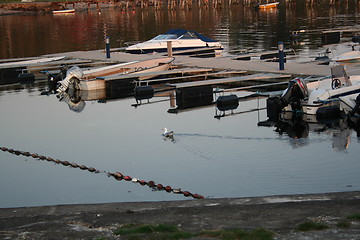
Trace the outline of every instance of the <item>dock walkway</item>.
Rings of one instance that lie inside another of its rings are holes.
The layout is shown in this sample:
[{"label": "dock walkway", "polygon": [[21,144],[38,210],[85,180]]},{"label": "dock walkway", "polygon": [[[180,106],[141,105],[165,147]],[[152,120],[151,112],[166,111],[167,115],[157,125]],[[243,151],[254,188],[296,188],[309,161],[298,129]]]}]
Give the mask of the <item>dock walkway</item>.
[{"label": "dock walkway", "polygon": [[[283,74],[290,74],[294,76],[302,75],[305,76],[326,76],[330,75],[330,66],[326,65],[318,65],[314,63],[299,63],[291,62],[285,63],[285,70],[279,70],[279,63],[275,62],[253,61],[247,61],[235,60],[231,57],[200,58],[195,58],[187,56],[175,56],[175,64],[185,67],[190,67],[219,69],[223,69],[237,71],[259,72]],[[96,50],[92,51],[83,51],[60,53],[59,55],[72,58],[87,59],[106,61],[106,60],[111,61],[127,62],[132,61],[149,59],[162,57],[161,55],[155,54],[142,54],[144,55],[131,54],[120,52],[112,52],[111,56],[108,60],[104,51],[102,50]],[[360,69],[358,65],[350,64],[346,66],[349,75],[360,74]]]},{"label": "dock walkway", "polygon": [[244,81],[257,80],[262,80],[278,78],[288,78],[292,77],[289,75],[273,74],[267,73],[269,74],[262,73],[258,73],[260,74],[254,74],[245,76],[235,77],[217,79],[200,81],[192,82],[186,82],[173,84],[169,84],[169,86],[176,88],[194,87],[198,86],[202,86],[220,84],[224,84],[235,83]]}]

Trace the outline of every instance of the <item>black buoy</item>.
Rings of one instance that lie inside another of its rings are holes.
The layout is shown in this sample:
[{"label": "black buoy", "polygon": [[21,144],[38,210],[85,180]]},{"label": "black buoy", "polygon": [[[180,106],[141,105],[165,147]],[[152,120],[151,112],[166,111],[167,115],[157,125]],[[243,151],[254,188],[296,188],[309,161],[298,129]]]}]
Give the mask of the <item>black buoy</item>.
[{"label": "black buoy", "polygon": [[20,83],[27,83],[34,82],[35,80],[35,75],[32,73],[25,71],[21,72],[23,73],[18,74],[17,79]]},{"label": "black buoy", "polygon": [[360,43],[360,35],[356,35],[352,37],[352,41],[356,43]]},{"label": "black buoy", "polygon": [[321,35],[321,40],[324,45],[331,44],[339,43],[340,41],[340,35],[341,37],[340,31],[323,31]]},{"label": "black buoy", "polygon": [[239,103],[237,95],[233,94],[232,95],[224,96],[219,96],[216,102],[217,108],[221,111],[233,110],[237,108],[239,105]]},{"label": "black buoy", "polygon": [[152,86],[139,86],[137,87],[136,87],[134,91],[135,91],[135,98],[138,100],[149,99],[153,97],[154,95],[154,90]]}]

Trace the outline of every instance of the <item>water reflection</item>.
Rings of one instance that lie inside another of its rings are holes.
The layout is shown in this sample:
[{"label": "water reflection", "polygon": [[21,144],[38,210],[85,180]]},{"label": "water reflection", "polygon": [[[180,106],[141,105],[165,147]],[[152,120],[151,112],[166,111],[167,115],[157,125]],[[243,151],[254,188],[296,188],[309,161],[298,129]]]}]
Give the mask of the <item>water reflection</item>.
[{"label": "water reflection", "polygon": [[[120,85],[98,92],[69,92],[64,96],[58,98],[46,81],[29,84],[1,85],[0,104],[2,112],[1,142],[6,146],[42,154],[99,168],[120,171],[177,187],[181,187],[213,197],[235,197],[283,194],[316,193],[340,191],[359,190],[359,148],[360,124],[358,119],[340,119],[330,122],[312,122],[305,119],[289,117],[268,123],[269,128],[258,127],[257,123],[266,118],[263,98],[250,99],[238,106],[215,107],[215,113],[221,121],[214,119],[214,96],[207,95],[203,103],[196,106],[177,100],[173,92],[156,92],[145,97],[135,97],[133,88],[123,92]],[[246,48],[267,49],[274,47],[280,39],[287,43],[291,30],[306,29],[299,38],[305,45],[300,44],[294,47],[309,54],[321,43],[318,33],[319,29],[337,26],[352,26],[358,24],[358,7],[348,7],[343,4],[336,6],[318,6],[310,7],[300,4],[293,8],[284,5],[274,12],[256,12],[251,8],[240,6],[194,10],[148,10],[122,11],[118,9],[105,9],[101,15],[90,12],[79,12],[71,17],[56,17],[47,15],[31,16],[0,16],[0,58],[35,56],[56,52],[99,49],[104,47],[104,36],[109,34],[112,48],[125,46],[125,42],[146,40],[171,28],[191,29],[222,42],[228,50],[237,50]],[[52,204],[174,200],[179,200],[184,198],[163,192],[145,191],[136,184],[120,184],[105,177],[69,168],[55,167],[51,164],[38,161],[24,161],[24,157],[1,152],[2,158],[0,173],[1,207],[48,205]],[[159,130],[165,126],[175,132],[175,145],[170,140],[164,141]],[[168,114],[169,105],[173,109],[185,114]],[[339,161],[339,151],[343,161]]]},{"label": "water reflection", "polygon": [[350,140],[353,130],[359,137],[360,123],[359,119],[345,117],[332,119],[328,119],[323,121],[318,121],[315,116],[311,116],[303,114],[289,112],[281,114],[280,118],[276,120],[270,119],[258,123],[258,126],[274,127],[276,132],[281,136],[285,134],[289,137],[289,144],[295,148],[307,146],[311,143],[310,138],[310,133],[323,134],[329,136],[332,141],[332,149],[337,152],[346,152],[351,142]]},{"label": "water reflection", "polygon": [[102,89],[87,91],[83,91],[72,88],[65,92],[55,93],[60,102],[63,102],[67,104],[70,110],[79,113],[83,111],[86,105],[87,101],[93,102],[95,101],[99,103],[105,103],[109,101],[119,100],[120,99],[127,98],[134,95],[134,88],[132,87],[122,88],[124,87],[118,88],[120,84],[106,84],[106,88]]},{"label": "water reflection", "polygon": [[[103,9],[100,15],[97,11],[77,11],[76,14],[61,16],[46,14],[31,16],[0,16],[0,35],[0,58],[10,58],[32,56],[61,52],[100,49],[105,47],[104,37],[109,35],[111,47],[115,48],[127,46],[126,42],[145,41],[170,29],[179,28],[194,30],[204,35],[219,41],[230,51],[237,51],[243,49],[264,49],[269,50],[276,47],[278,40],[285,42],[286,47],[293,47],[297,50],[308,52],[316,48],[320,44],[319,29],[324,29],[345,26],[356,26],[358,22],[358,7],[344,4],[338,6],[320,5],[306,6],[305,1],[293,6],[287,6],[283,4],[273,11],[256,11],[251,7],[239,5],[225,6],[221,8],[199,8],[195,5],[192,10],[184,9],[173,10],[165,9],[135,9],[131,11],[124,11],[115,7]],[[300,35],[301,44],[291,45],[290,32],[301,29],[307,30]]]}]

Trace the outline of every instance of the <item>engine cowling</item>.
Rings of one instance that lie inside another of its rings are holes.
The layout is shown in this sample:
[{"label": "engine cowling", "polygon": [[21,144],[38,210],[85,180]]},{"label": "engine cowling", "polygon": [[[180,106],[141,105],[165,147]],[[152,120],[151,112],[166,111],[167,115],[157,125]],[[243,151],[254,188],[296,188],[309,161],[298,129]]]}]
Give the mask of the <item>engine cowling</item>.
[{"label": "engine cowling", "polygon": [[301,100],[308,98],[308,90],[306,84],[302,78],[296,78],[289,81],[288,87],[283,93],[281,97],[281,99],[283,107],[284,107],[290,104],[293,110],[300,110],[302,107]]},{"label": "engine cowling", "polygon": [[68,89],[72,79],[75,78],[79,80],[82,79],[83,75],[83,71],[77,66],[72,66],[74,67],[69,68],[66,73],[66,77],[61,81],[59,81],[60,86],[58,87],[57,91],[60,92],[64,92]]}]

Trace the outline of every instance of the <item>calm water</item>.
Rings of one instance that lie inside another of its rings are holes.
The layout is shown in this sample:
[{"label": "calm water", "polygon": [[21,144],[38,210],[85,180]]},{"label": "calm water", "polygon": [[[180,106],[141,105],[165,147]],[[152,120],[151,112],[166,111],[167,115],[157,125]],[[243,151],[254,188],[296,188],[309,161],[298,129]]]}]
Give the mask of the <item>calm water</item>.
[{"label": "calm water", "polygon": [[[127,175],[200,194],[206,197],[244,197],[266,195],[316,193],[360,190],[359,137],[345,122],[322,124],[293,123],[280,125],[283,127],[259,127],[258,123],[267,120],[266,110],[247,111],[266,107],[266,99],[257,99],[240,103],[234,114],[220,119],[214,118],[218,111],[214,105],[173,114],[166,112],[172,107],[168,97],[153,97],[149,103],[136,108],[131,105],[137,102],[133,97],[98,101],[85,101],[85,108],[80,112],[74,112],[54,95],[40,95],[48,87],[42,83],[12,87],[1,87],[0,96],[1,122],[0,145],[94,167],[100,170],[112,172],[119,171]],[[356,7],[327,8],[304,11],[286,9],[283,5],[278,11],[256,12],[249,8],[234,7],[230,9],[191,11],[148,11],[122,12],[118,10],[105,10],[100,14],[82,12],[67,16],[40,15],[36,16],[0,16],[0,58],[36,56],[48,53],[102,48],[104,35],[109,35],[112,40],[112,47],[121,47],[126,41],[143,40],[175,27],[195,30],[220,41],[230,50],[247,48],[270,49],[280,40],[290,43],[287,39],[290,30],[302,28],[315,29],[356,24],[358,12]],[[180,200],[188,198],[163,191],[155,191],[135,183],[115,180],[102,173],[97,174],[0,151],[0,207],[32,206],[56,204],[93,203],[131,201]],[[316,33],[306,33],[301,39],[306,45],[293,46],[305,52],[311,52],[321,41]],[[164,126],[175,132],[175,142],[165,141],[161,135]],[[237,92],[237,96],[246,96],[248,92]]]}]

